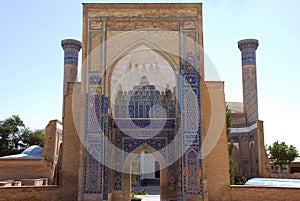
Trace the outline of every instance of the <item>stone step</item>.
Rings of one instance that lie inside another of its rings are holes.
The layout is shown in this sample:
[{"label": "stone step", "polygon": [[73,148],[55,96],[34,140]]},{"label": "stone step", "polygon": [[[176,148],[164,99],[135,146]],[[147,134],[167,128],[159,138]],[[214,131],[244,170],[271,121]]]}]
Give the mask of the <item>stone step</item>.
[{"label": "stone step", "polygon": [[143,191],[147,192],[149,195],[159,195],[160,193],[160,186],[143,186],[141,187],[134,187],[133,186],[132,191],[136,192]]}]

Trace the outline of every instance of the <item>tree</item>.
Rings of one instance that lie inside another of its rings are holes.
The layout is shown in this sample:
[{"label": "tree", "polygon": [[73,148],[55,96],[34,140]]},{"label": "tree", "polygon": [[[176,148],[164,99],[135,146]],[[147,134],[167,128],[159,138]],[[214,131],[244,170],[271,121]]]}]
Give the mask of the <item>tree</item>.
[{"label": "tree", "polygon": [[270,156],[270,160],[271,158],[274,162],[276,169],[279,165],[281,173],[282,171],[285,166],[286,165],[291,163],[295,158],[299,156],[299,154],[297,150],[294,146],[290,145],[289,147],[285,142],[278,143],[280,142],[277,141],[268,147],[268,149]]},{"label": "tree", "polygon": [[4,120],[0,121],[0,146],[1,144],[0,151],[0,156],[9,155],[18,153],[20,137],[20,133],[21,129],[25,127],[25,126],[23,122],[18,115],[14,115],[13,116]]},{"label": "tree", "polygon": [[45,138],[45,136],[42,130],[38,130],[32,131],[27,128],[26,127],[22,133],[21,138],[22,144],[23,142],[24,147],[28,147],[34,145],[38,145],[42,147],[44,146]]},{"label": "tree", "polygon": [[11,155],[20,153],[24,150],[30,146],[35,145],[43,146],[44,144],[45,138],[44,134],[41,130],[37,130],[33,131],[28,128],[26,128],[23,122],[19,116],[18,115],[14,115],[11,117],[0,121],[0,156]]},{"label": "tree", "polygon": [[227,104],[226,107],[226,118],[227,132],[228,142],[230,143],[229,146],[230,144],[229,149],[229,155],[231,156],[233,149],[233,141],[231,139],[231,133],[230,135],[231,129],[231,110],[228,106]]},{"label": "tree", "polygon": [[231,157],[234,145],[233,144],[233,140],[232,142],[230,133],[231,129],[231,111],[227,104],[226,107],[226,120],[227,132],[228,142],[229,146],[228,147],[230,163],[230,184],[234,185],[235,183],[235,179],[236,169],[232,167],[232,161]]},{"label": "tree", "polygon": [[138,178],[140,174],[139,168],[140,162],[139,158],[136,158],[136,159],[132,161],[131,166],[131,184],[132,186],[136,186],[138,183]]}]

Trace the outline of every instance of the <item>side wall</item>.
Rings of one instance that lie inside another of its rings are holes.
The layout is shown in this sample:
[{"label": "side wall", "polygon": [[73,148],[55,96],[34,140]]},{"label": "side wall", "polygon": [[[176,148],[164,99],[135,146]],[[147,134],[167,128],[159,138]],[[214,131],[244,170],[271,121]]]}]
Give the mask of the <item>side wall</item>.
[{"label": "side wall", "polygon": [[49,178],[49,174],[51,170],[51,167],[47,167],[47,163],[45,162],[44,158],[2,158],[4,159],[0,159],[0,181],[3,180],[15,180],[26,179]]},{"label": "side wall", "polygon": [[[60,146],[62,142],[62,123],[58,120],[51,120],[46,127],[46,131],[45,138],[46,136],[45,143],[43,150],[43,155],[47,164],[47,166],[51,168],[51,170],[49,173],[49,184],[57,184],[57,177],[59,177],[59,165],[57,165],[59,160],[60,148]],[[55,176],[55,172],[57,173]]]},{"label": "side wall", "polygon": [[0,188],[0,201],[51,201],[56,201],[60,200],[60,188],[55,186],[46,186],[42,187],[16,187],[4,188]]},{"label": "side wall", "polygon": [[[235,164],[239,164],[237,172],[235,176],[258,177],[270,177],[270,167],[268,158],[266,153],[264,141],[264,134],[263,121],[258,120],[255,124],[250,125],[244,127],[240,127],[233,125],[231,129],[231,139],[236,146],[235,151],[232,156],[233,164]],[[233,165],[233,169],[235,166]]]},{"label": "side wall", "polygon": [[79,152],[79,148],[80,142],[74,122],[73,113],[73,106],[72,101],[73,97],[72,94],[74,83],[68,83],[68,92],[64,99],[64,114],[63,125],[64,131],[63,129],[62,163],[62,183],[61,181],[62,187],[62,192],[61,192],[63,200],[74,201],[78,199],[78,184]]},{"label": "side wall", "polygon": [[257,136],[258,140],[257,141],[258,145],[258,149],[259,165],[258,164],[259,172],[259,177],[271,177],[271,173],[269,161],[265,148],[264,138],[264,134],[263,121],[258,120],[257,123]]},{"label": "side wall", "polygon": [[299,201],[300,195],[300,188],[290,188],[284,187],[286,188],[278,187],[268,187],[248,186],[232,186],[230,187],[231,197],[231,201],[241,201],[239,200],[248,201],[288,201]]},{"label": "side wall", "polygon": [[201,94],[202,136],[202,152],[203,162],[204,184],[204,189],[206,200],[212,201],[229,200],[229,187],[230,183],[229,166],[229,157],[227,141],[226,127],[224,87],[224,82],[205,82],[201,81]]},{"label": "side wall", "polygon": [[61,123],[57,120],[53,120],[49,122],[46,128],[46,134],[45,144],[43,150],[43,158],[0,158],[0,180],[10,180],[31,179],[44,178],[48,178],[48,184],[52,184],[54,173],[54,169],[57,162],[57,158],[59,147],[59,135],[61,132],[61,128],[59,129],[57,125]]}]

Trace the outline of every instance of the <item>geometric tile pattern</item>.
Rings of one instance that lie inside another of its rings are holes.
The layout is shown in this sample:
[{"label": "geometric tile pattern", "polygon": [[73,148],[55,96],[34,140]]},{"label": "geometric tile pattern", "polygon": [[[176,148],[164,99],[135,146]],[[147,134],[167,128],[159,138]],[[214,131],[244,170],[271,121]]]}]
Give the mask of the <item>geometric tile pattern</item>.
[{"label": "geometric tile pattern", "polygon": [[173,164],[169,166],[168,169],[168,178],[169,186],[169,190],[174,191],[176,191],[176,176],[175,178],[176,174],[175,165]]},{"label": "geometric tile pattern", "polygon": [[188,173],[188,177],[187,188],[192,191],[196,191],[199,186],[199,178],[197,174],[198,171],[197,156],[196,152],[194,150],[190,150],[187,154],[187,159]]},{"label": "geometric tile pattern", "polygon": [[243,76],[243,99],[246,116],[247,124],[255,123],[258,119],[258,114],[257,95],[257,86],[256,71],[255,66],[251,65],[247,65],[249,66],[244,66],[242,70]]},{"label": "geometric tile pattern", "polygon": [[[184,194],[199,194],[203,199],[202,176],[198,173],[202,171],[201,147],[200,110],[200,72],[196,70],[197,65],[197,61],[198,57],[195,56],[198,54],[190,50],[186,51],[185,60],[181,60],[181,66],[183,67],[181,70],[181,74],[184,78],[184,82],[180,84],[182,84],[182,91],[179,93],[183,94],[183,106],[181,109],[182,113],[181,118],[182,118],[181,125],[183,135],[182,138],[182,147],[185,147],[184,150],[189,149],[184,154],[182,158],[182,168],[187,168],[187,175],[183,175],[182,188]],[[180,198],[180,192],[178,198]]]},{"label": "geometric tile pattern", "polygon": [[243,100],[246,117],[247,124],[255,123],[258,119],[258,115],[257,94],[257,89],[256,66],[256,50],[258,46],[258,41],[254,39],[245,39],[247,40],[242,40],[238,42],[238,48],[240,49],[242,57],[242,66],[243,88]]},{"label": "geometric tile pattern", "polygon": [[[196,71],[197,63],[200,59],[199,52],[195,48],[187,49],[184,41],[180,41],[180,72],[177,76],[178,84],[176,91],[179,103],[178,106],[178,113],[183,118],[172,121],[166,121],[165,127],[154,138],[148,139],[134,139],[118,130],[117,125],[109,125],[108,120],[105,120],[104,114],[107,114],[109,110],[108,105],[108,98],[100,94],[96,95],[87,94],[86,103],[86,139],[92,143],[92,148],[96,152],[104,154],[103,142],[100,134],[96,131],[103,130],[105,135],[109,132],[105,129],[113,129],[115,131],[115,145],[124,150],[130,152],[139,146],[145,143],[157,150],[160,150],[173,140],[176,132],[168,127],[181,128],[182,139],[179,145],[179,149],[184,150],[185,146],[191,147],[179,162],[179,166],[176,171],[174,164],[168,167],[168,175],[169,189],[178,193],[177,201],[182,201],[185,193],[198,194],[202,194],[202,176],[198,173],[202,170],[201,152],[200,109],[200,72]],[[101,164],[91,156],[86,151],[84,159],[84,193],[93,193],[102,194],[102,198],[107,198],[108,189],[103,175],[105,170]],[[121,106],[115,109],[117,115],[124,117],[124,111],[128,110],[132,118],[146,118],[151,116],[149,110],[151,103],[147,105],[131,105],[132,107],[125,108]],[[186,36],[193,39],[198,45],[197,33],[198,27],[197,20],[193,19],[185,23],[184,20],[180,20],[181,29]],[[95,87],[94,85],[102,85],[100,77],[94,75],[100,74],[100,70],[95,67],[93,71],[87,72],[87,83],[88,87]],[[122,173],[115,171],[114,176],[114,190],[122,190]],[[176,117],[174,104],[170,104],[174,107],[162,107],[167,111],[168,117]],[[119,153],[115,153],[116,161],[115,166],[119,166],[118,170],[122,164],[121,161],[126,157]],[[173,157],[174,150],[167,149],[163,155],[167,161]],[[144,128],[150,123],[146,120],[134,121],[135,125]],[[182,174],[184,167],[189,169],[187,176]],[[189,98],[185,98],[186,94],[193,94],[194,99]],[[98,159],[102,160],[104,156],[95,154]],[[121,126],[128,126],[128,122],[124,121]],[[100,28],[106,30],[104,21]],[[159,115],[159,111],[154,110],[155,115]],[[200,114],[194,115],[196,109]],[[157,94],[158,97],[163,94]],[[180,125],[176,125],[178,121]],[[104,34],[104,41],[106,39]]]},{"label": "geometric tile pattern", "polygon": [[251,49],[248,51],[242,51],[242,66],[247,65],[256,65],[256,60],[255,51],[251,51]]},{"label": "geometric tile pattern", "polygon": [[85,172],[84,177],[84,192],[88,194],[98,193],[102,193],[102,183],[100,179],[101,179],[102,166],[98,160],[96,159],[95,158],[94,154],[92,155],[85,151],[84,172]]},{"label": "geometric tile pattern", "polygon": [[101,79],[99,75],[93,75],[89,77],[89,84],[92,85],[97,85],[101,84]]},{"label": "geometric tile pattern", "polygon": [[186,90],[184,97],[185,115],[184,114],[185,120],[185,131],[188,132],[197,132],[198,130],[198,121],[199,123],[198,112],[199,110],[197,97],[193,91],[194,90]]},{"label": "geometric tile pattern", "polygon": [[66,48],[68,49],[64,49],[64,55],[65,53],[64,61],[64,65],[70,64],[73,65],[78,66],[78,54],[79,50],[77,49]]},{"label": "geometric tile pattern", "polygon": [[[150,118],[148,117],[157,118],[175,118],[175,101],[173,93],[169,90],[163,93],[156,89],[155,85],[150,85],[148,81],[146,76],[143,76],[140,85],[133,86],[133,90],[131,90],[127,93],[122,92],[124,91],[119,91],[116,98],[115,105],[115,118]],[[166,117],[162,116],[165,114],[161,111],[164,110]]]},{"label": "geometric tile pattern", "polygon": [[[236,161],[240,163],[237,175],[245,175],[248,177],[256,177],[258,176],[258,172],[259,164],[254,160],[258,160],[258,153],[257,146],[254,146],[255,151],[253,152],[251,156],[251,144],[258,144],[257,140],[260,139],[256,136],[258,135],[257,130],[257,128],[254,129],[248,132],[235,133],[231,133],[231,140],[236,144],[238,144],[237,151],[239,155],[239,157],[235,160],[239,160],[240,161]],[[246,147],[244,148],[241,147]]]},{"label": "geometric tile pattern", "polygon": [[75,40],[68,39],[62,41],[61,44],[64,51],[64,82],[63,95],[66,95],[67,89],[67,83],[70,82],[75,82],[77,77],[78,56],[78,52],[79,52],[81,48],[81,44],[80,42]]},{"label": "geometric tile pattern", "polygon": [[105,186],[103,182],[104,168],[103,164],[101,164],[101,161],[104,160],[104,146],[103,139],[104,137],[102,131],[104,123],[101,114],[103,114],[104,108],[104,97],[100,95],[86,95],[86,118],[85,139],[87,143],[84,156],[84,193],[89,194],[100,194],[105,195],[104,190],[106,190]]},{"label": "geometric tile pattern", "polygon": [[[154,150],[161,151],[162,156],[167,160],[168,157],[167,157],[169,153],[162,149],[166,147],[167,143],[169,143],[173,141],[174,137],[174,130],[168,129],[166,130],[164,129],[154,137],[149,139],[134,138],[127,135],[120,130],[119,130],[117,126],[115,124],[114,128],[115,138],[115,146],[119,148],[124,151],[125,155],[122,155],[121,150],[120,153],[115,153],[115,160],[114,158],[116,170],[117,169],[121,169],[122,167],[122,161],[124,161],[128,153],[130,153],[136,149],[144,144],[146,144],[153,148]],[[119,171],[114,171],[114,190],[122,190],[122,173],[118,172]],[[174,168],[169,169],[169,174],[174,176],[169,179],[170,183],[169,182],[170,189],[174,189],[174,185],[176,181],[175,174],[175,168]],[[139,130],[139,132],[143,132],[143,130]],[[144,130],[145,133],[148,130]],[[124,126],[123,129],[125,129]],[[132,128],[131,131],[133,131]]]}]

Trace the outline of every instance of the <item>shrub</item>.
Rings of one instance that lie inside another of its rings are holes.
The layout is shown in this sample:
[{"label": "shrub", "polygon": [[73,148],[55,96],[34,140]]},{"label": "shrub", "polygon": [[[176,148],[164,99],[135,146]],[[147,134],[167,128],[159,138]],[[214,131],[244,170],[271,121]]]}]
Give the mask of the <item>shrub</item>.
[{"label": "shrub", "polygon": [[236,176],[235,179],[235,185],[243,185],[251,178],[248,178],[244,176]]},{"label": "shrub", "polygon": [[141,198],[134,197],[130,199],[132,200],[130,201],[141,201],[143,199]]},{"label": "shrub", "polygon": [[145,195],[149,194],[145,191],[137,191],[139,192],[134,192],[135,195]]}]

